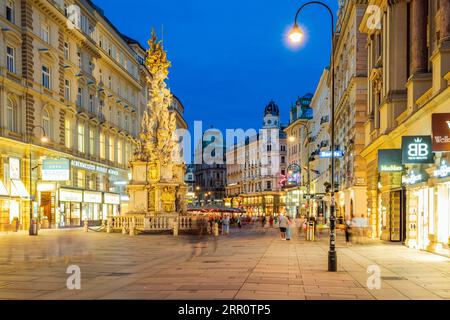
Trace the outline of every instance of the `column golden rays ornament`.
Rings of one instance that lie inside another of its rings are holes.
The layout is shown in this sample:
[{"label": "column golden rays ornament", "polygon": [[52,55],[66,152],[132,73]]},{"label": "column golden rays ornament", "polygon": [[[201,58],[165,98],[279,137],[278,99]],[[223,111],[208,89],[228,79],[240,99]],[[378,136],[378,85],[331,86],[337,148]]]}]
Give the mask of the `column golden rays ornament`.
[{"label": "column golden rays ornament", "polygon": [[173,220],[180,213],[186,213],[186,186],[184,182],[184,164],[175,160],[173,156],[178,149],[176,130],[176,113],[169,110],[172,100],[172,95],[166,84],[171,64],[164,50],[162,42],[158,40],[153,30],[152,35],[148,42],[149,46],[145,62],[145,66],[150,73],[147,81],[149,100],[143,114],[141,125],[141,131],[138,138],[138,144],[133,159],[130,163],[132,178],[128,186],[129,202],[127,214],[136,215],[145,215],[146,218],[158,215],[171,216]]},{"label": "column golden rays ornament", "polygon": [[150,71],[151,75],[147,80],[150,97],[143,115],[141,126],[141,132],[139,136],[139,142],[135,157],[140,160],[153,162],[159,160],[162,166],[166,166],[172,162],[172,152],[176,146],[176,142],[173,136],[176,129],[176,114],[169,111],[169,107],[172,101],[172,95],[165,82],[168,76],[168,70],[171,64],[168,60],[161,41],[158,40],[153,30],[152,37],[148,42],[149,46],[145,63],[146,68]]}]

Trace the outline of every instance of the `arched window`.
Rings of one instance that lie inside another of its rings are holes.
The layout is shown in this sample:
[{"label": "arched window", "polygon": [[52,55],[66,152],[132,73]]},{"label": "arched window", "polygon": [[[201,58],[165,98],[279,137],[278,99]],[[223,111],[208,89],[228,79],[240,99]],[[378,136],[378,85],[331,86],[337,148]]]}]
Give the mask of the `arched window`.
[{"label": "arched window", "polygon": [[47,108],[43,110],[42,119],[42,125],[45,131],[45,136],[51,140],[52,133],[51,126],[52,128],[51,121],[51,115]]},{"label": "arched window", "polygon": [[11,99],[9,97],[7,100],[7,126],[8,130],[15,132],[19,131],[18,130],[18,112],[16,103]]}]

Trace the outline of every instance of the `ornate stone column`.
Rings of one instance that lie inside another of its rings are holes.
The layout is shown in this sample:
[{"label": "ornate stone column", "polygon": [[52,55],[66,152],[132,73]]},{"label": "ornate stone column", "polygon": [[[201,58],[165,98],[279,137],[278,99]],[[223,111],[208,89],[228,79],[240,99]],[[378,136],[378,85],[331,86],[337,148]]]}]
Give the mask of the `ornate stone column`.
[{"label": "ornate stone column", "polygon": [[440,41],[441,43],[450,40],[450,1],[448,0],[439,0],[440,2],[440,30],[441,34]]},{"label": "ornate stone column", "polygon": [[[411,73],[413,74],[426,72],[428,69],[428,60],[427,37],[427,26],[428,6],[428,2],[425,0],[413,0],[412,5],[412,68]],[[450,1],[446,0],[447,4]]]}]

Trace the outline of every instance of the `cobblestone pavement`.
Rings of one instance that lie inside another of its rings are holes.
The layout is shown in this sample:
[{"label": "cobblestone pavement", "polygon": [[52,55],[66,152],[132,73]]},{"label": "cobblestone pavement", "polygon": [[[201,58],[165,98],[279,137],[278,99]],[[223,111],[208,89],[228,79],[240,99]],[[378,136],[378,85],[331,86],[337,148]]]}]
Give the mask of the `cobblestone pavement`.
[{"label": "cobblestone pavement", "polygon": [[[20,234],[0,235],[0,299],[308,299],[450,299],[450,259],[440,256],[407,248],[398,244],[375,242],[364,245],[346,246],[342,236],[338,235],[338,273],[327,273],[327,238],[325,234],[314,242],[307,242],[301,237],[296,237],[291,241],[281,241],[275,229],[248,228],[232,229],[230,235],[217,238],[182,235],[177,238],[169,235],[141,235],[133,237],[120,234],[109,234],[93,232],[84,233],[80,230],[53,230],[43,231],[36,237]],[[66,284],[68,276],[66,270],[69,265],[78,265],[81,269],[81,290],[68,290]],[[371,265],[379,265],[381,272],[381,288],[369,290],[367,286],[367,268]]]}]

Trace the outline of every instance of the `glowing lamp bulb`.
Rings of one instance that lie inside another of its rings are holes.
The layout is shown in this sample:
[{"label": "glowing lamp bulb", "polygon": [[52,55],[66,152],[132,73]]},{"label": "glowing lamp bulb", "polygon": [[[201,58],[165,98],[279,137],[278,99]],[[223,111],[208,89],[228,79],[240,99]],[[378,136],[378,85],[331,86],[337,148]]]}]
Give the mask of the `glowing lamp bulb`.
[{"label": "glowing lamp bulb", "polygon": [[301,30],[297,24],[295,24],[289,34],[289,38],[292,43],[299,43],[301,42],[303,38],[303,34]]}]

